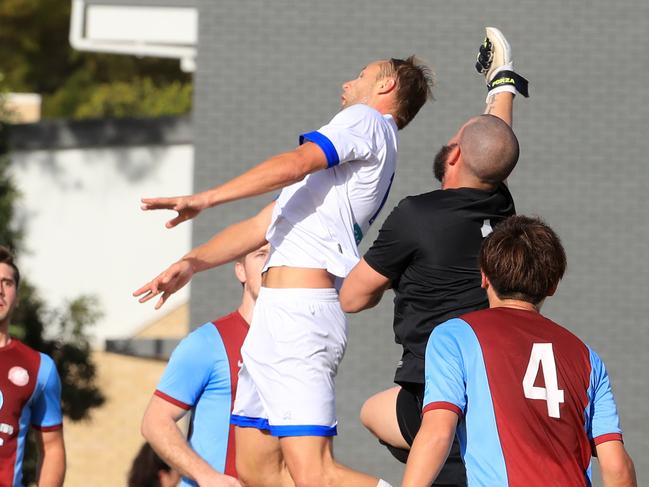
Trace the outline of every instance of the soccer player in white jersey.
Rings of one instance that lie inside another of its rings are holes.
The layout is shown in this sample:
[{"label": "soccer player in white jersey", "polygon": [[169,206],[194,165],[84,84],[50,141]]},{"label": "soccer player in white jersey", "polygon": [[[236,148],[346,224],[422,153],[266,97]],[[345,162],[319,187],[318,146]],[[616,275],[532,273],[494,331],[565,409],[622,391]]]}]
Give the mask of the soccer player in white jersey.
[{"label": "soccer player in white jersey", "polygon": [[359,259],[357,245],[385,203],[396,170],[399,129],[404,129],[431,95],[431,76],[428,69],[413,58],[374,61],[363,68],[357,78],[343,84],[342,111],[319,130],[301,134],[299,148],[273,157],[224,184],[193,196],[143,199],[143,210],[172,209],[179,214],[167,223],[168,228],[196,216],[201,210],[233,200],[253,196],[284,188],[277,200],[253,217],[228,227],[206,243],[196,248],[133,294],[143,302],[161,294],[155,307],[159,307],[197,272],[229,262],[268,241],[272,245],[255,309],[251,330],[242,347],[243,362],[232,421],[237,427],[237,471],[246,486],[278,486],[283,458],[296,486],[330,486],[349,485],[364,487],[387,485],[383,480],[345,468],[332,459],[332,438],[336,433],[334,379],[346,345],[346,321],[338,301],[336,281],[345,277]]}]

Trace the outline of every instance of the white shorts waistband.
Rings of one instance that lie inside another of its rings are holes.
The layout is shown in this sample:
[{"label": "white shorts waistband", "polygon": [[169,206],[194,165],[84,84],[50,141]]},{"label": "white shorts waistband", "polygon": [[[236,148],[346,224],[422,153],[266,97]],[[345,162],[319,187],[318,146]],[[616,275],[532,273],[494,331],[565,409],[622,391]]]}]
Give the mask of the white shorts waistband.
[{"label": "white shorts waistband", "polygon": [[261,286],[259,293],[258,298],[267,299],[273,301],[287,301],[296,302],[296,300],[302,300],[312,302],[338,302],[338,291],[334,288],[270,288]]}]

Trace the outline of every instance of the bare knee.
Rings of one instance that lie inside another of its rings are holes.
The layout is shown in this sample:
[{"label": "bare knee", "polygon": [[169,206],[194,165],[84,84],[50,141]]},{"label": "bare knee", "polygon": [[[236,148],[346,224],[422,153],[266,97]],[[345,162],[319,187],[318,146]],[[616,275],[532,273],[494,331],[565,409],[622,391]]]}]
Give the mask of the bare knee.
[{"label": "bare knee", "polygon": [[244,487],[275,487],[291,485],[290,481],[286,480],[290,478],[286,466],[282,463],[278,464],[274,463],[254,463],[239,457],[236,458],[236,467],[239,480]]},{"label": "bare knee", "polygon": [[242,459],[239,454],[236,458],[236,467],[238,478],[241,484],[245,487],[255,487],[257,479],[256,476],[256,472],[249,463]]},{"label": "bare knee", "polygon": [[283,462],[278,439],[262,431],[249,428],[236,428],[236,467],[240,483],[246,487],[274,487],[289,485],[283,479],[288,476]]},{"label": "bare knee", "polygon": [[360,415],[361,423],[376,437],[381,438],[383,425],[393,417],[396,419],[396,394],[394,399],[390,398],[388,390],[373,396],[367,399],[361,408]]},{"label": "bare knee", "polygon": [[400,387],[395,387],[376,394],[365,401],[361,409],[360,415],[360,419],[363,425],[376,437],[380,440],[398,448],[409,448],[407,443],[402,434],[397,417],[397,402],[400,390]]},{"label": "bare knee", "polygon": [[325,437],[289,437],[281,439],[284,460],[296,487],[335,487],[341,485],[337,478],[338,472],[331,452],[331,438]]},{"label": "bare knee", "polygon": [[313,468],[313,466],[303,465],[305,466],[298,466],[291,469],[291,477],[292,477],[296,487],[334,487],[340,484],[336,480],[336,473],[335,468],[324,468]]},{"label": "bare knee", "polygon": [[360,420],[364,427],[368,428],[373,434],[374,432],[373,428],[375,416],[375,406],[373,398],[368,398],[365,402],[361,408],[360,413]]}]

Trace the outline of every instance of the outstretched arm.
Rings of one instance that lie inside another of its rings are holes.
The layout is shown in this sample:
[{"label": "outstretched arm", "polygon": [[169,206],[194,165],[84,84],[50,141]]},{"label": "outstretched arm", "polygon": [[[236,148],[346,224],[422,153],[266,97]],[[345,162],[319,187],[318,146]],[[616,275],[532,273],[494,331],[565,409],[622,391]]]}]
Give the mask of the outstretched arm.
[{"label": "outstretched arm", "polygon": [[513,126],[513,107],[514,93],[503,92],[488,96],[484,114],[490,114],[498,117],[505,121],[509,126]]},{"label": "outstretched arm", "polygon": [[319,146],[311,142],[307,142],[294,150],[272,157],[249,170],[225,183],[194,195],[164,198],[143,198],[141,208],[146,211],[150,210],[165,209],[177,211],[178,215],[166,223],[166,228],[171,228],[198,215],[204,209],[236,200],[259,195],[282,188],[299,181],[309,174],[328,167],[326,156]]},{"label": "outstretched arm", "polygon": [[162,293],[162,295],[156,304],[154,309],[159,309],[171,295],[186,285],[196,273],[231,262],[264,244],[266,231],[270,224],[273,210],[275,203],[273,202],[265,207],[262,211],[253,217],[234,224],[215,235],[210,241],[195,248],[152,280],[134,292],[134,296],[139,298],[139,302],[143,303]]},{"label": "outstretched arm", "polygon": [[265,234],[270,224],[275,203],[274,201],[253,217],[231,225],[214,236],[208,242],[197,247],[184,256],[181,260],[188,261],[191,265],[194,273],[199,272],[231,262],[260,247],[266,242]]},{"label": "outstretched arm", "polygon": [[476,69],[485,76],[488,89],[485,114],[491,114],[499,117],[512,127],[513,101],[515,94],[519,93],[526,97],[528,96],[528,83],[526,79],[514,72],[514,67],[510,44],[499,29],[492,27],[487,27],[485,40],[479,49],[476,65]]}]

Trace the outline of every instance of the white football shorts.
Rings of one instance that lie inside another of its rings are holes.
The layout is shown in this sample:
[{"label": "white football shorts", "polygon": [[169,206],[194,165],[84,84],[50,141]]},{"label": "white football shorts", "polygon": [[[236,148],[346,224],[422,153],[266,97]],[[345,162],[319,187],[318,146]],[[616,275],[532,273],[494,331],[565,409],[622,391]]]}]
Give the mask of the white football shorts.
[{"label": "white football shorts", "polygon": [[231,419],[232,424],[243,427],[252,427],[269,431],[272,436],[332,436],[336,434],[336,424],[334,380],[347,343],[346,318],[341,310],[336,289],[282,289],[261,287],[255,306],[251,326],[241,350],[243,362],[239,375],[237,391]]}]

